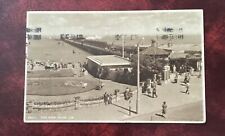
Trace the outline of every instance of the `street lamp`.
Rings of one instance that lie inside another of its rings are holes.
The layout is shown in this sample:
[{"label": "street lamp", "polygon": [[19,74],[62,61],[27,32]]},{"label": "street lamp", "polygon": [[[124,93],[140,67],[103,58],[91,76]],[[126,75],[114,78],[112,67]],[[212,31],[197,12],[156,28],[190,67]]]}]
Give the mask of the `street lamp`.
[{"label": "street lamp", "polygon": [[139,98],[140,84],[140,56],[139,51],[140,53],[139,46],[140,42],[144,40],[144,37],[142,37],[142,38],[137,44],[137,92],[136,96],[137,94],[136,99],[136,114],[138,114],[139,110]]},{"label": "street lamp", "polygon": [[125,40],[125,35],[122,35],[122,56],[124,59],[124,52]]}]

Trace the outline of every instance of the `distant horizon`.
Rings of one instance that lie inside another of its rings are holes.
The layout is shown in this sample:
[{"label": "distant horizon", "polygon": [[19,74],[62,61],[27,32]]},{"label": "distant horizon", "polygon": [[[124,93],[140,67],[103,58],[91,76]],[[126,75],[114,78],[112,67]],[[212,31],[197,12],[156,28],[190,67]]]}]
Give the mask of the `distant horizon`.
[{"label": "distant horizon", "polygon": [[[203,42],[201,38],[202,38],[202,36],[198,34],[188,34],[190,35],[186,34],[188,35],[184,35],[184,39],[179,39],[168,41],[170,40],[156,39],[156,35],[137,35],[139,38],[144,37],[147,39],[145,40],[155,40],[159,42],[160,44],[165,43],[163,44],[170,42],[174,44],[183,44],[181,43],[186,44],[203,44]],[[110,38],[116,36],[114,35],[106,35],[102,36],[92,35],[84,35],[84,37],[92,37],[96,36],[99,38],[93,39],[87,39],[90,40],[96,40],[100,41],[105,38],[110,37]],[[60,37],[60,35],[42,35],[43,38],[55,38],[59,39]],[[132,35],[128,35],[126,36],[130,36]],[[120,41],[119,39],[118,41]],[[147,37],[149,38],[146,38]]]},{"label": "distant horizon", "polygon": [[126,34],[151,35],[157,33],[165,33],[162,29],[166,27],[174,29],[174,32],[180,33],[180,31],[176,31],[181,28],[183,34],[203,34],[203,14],[202,10],[183,10],[174,12],[170,11],[165,12],[159,11],[147,11],[143,12],[139,11],[133,12],[126,11],[128,12],[96,12],[92,11],[88,12],[65,12],[67,13],[59,12],[28,12],[27,17],[27,27],[42,27],[42,35],[57,35],[61,33],[75,34],[94,35],[104,36],[105,35]]}]

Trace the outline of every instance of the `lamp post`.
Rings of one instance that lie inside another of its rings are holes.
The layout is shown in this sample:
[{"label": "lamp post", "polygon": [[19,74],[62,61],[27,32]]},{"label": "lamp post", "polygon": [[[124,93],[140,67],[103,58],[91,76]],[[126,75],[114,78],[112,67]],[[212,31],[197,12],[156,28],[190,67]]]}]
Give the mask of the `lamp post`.
[{"label": "lamp post", "polygon": [[137,94],[136,99],[136,114],[140,113],[139,112],[139,100],[140,86],[140,53],[139,46],[140,42],[144,40],[144,37],[138,42],[137,47],[137,92],[136,96]]}]

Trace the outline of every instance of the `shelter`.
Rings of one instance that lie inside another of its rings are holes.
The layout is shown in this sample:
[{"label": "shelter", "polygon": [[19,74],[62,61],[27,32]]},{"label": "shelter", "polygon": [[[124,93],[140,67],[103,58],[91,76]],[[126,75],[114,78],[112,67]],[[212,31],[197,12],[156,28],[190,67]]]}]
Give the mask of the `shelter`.
[{"label": "shelter", "polygon": [[131,62],[128,60],[119,56],[113,55],[98,55],[94,56],[88,56],[87,59],[87,69],[89,72],[91,74],[97,77],[102,76],[103,76],[103,78],[114,80],[116,78],[116,74],[121,73],[127,72],[131,70]]}]

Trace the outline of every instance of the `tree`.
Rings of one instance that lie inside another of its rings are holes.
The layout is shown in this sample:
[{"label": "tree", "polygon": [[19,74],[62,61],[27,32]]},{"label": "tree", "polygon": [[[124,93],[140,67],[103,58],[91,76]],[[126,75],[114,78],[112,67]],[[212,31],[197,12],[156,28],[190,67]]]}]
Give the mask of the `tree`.
[{"label": "tree", "polygon": [[[142,55],[141,57],[140,55],[140,80],[143,81],[149,78],[153,78],[153,75],[162,72],[163,68],[168,62],[167,60],[166,62],[166,60],[162,58],[156,58],[155,60],[153,56]],[[131,83],[134,84],[136,83],[137,77],[137,57],[136,55],[132,58],[131,62],[132,60],[132,68],[133,68],[130,77],[131,75],[130,79],[132,80]]]},{"label": "tree", "polygon": [[116,33],[115,38],[116,40],[120,40],[121,39],[121,35],[117,34]]}]

